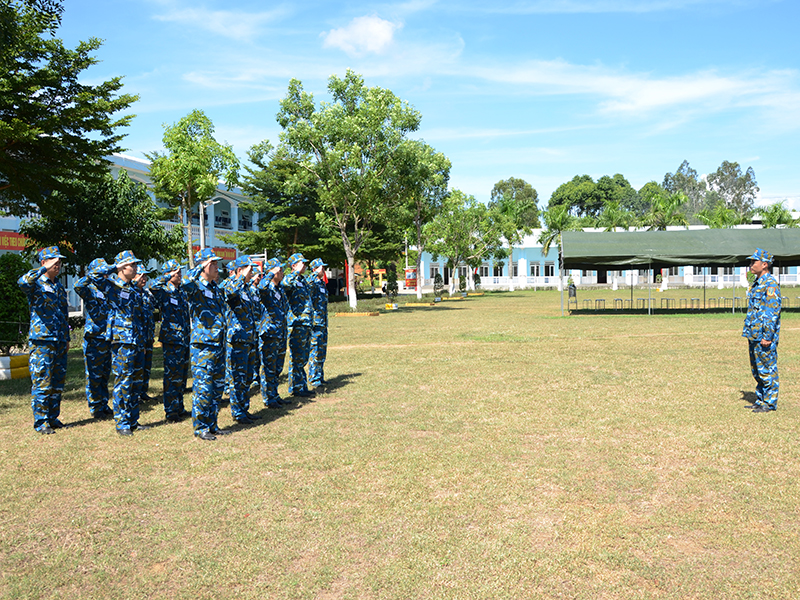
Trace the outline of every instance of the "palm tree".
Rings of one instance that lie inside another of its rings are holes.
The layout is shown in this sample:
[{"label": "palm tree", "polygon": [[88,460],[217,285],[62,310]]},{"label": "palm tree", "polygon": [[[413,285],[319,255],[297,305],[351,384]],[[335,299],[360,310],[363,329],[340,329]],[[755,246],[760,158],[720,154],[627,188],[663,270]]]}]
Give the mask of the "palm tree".
[{"label": "palm tree", "polygon": [[739,214],[736,210],[727,207],[724,202],[719,202],[711,209],[704,209],[695,214],[699,220],[710,228],[715,229],[731,228],[742,223],[746,222],[748,218]]},{"label": "palm tree", "polygon": [[542,231],[537,241],[542,244],[542,253],[545,257],[554,241],[559,249],[561,245],[561,233],[564,231],[572,231],[580,229],[578,218],[571,214],[568,205],[554,205],[542,214],[545,227]]},{"label": "palm tree", "polygon": [[620,201],[607,201],[602,211],[595,222],[595,226],[603,229],[608,232],[614,231],[618,228],[628,230],[633,222],[634,218],[633,214],[629,211],[621,207]]},{"label": "palm tree", "polygon": [[688,227],[689,224],[685,214],[679,209],[688,202],[688,198],[683,192],[677,192],[672,194],[662,193],[653,194],[651,201],[651,205],[648,211],[642,219],[642,223],[650,231],[659,230],[663,231],[669,226],[681,226]]},{"label": "palm tree", "polygon": [[762,216],[762,228],[775,228],[779,225],[783,225],[792,228],[800,226],[800,219],[794,219],[790,210],[785,207],[786,200],[755,209],[755,214]]}]

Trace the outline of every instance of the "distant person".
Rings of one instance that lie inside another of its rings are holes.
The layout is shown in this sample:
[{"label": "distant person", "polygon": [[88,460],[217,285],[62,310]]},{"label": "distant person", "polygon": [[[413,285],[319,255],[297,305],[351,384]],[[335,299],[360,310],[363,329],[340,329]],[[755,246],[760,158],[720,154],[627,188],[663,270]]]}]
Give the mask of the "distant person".
[{"label": "distant person", "polygon": [[288,258],[288,263],[291,270],[282,283],[289,305],[289,311],[287,316],[289,355],[289,367],[288,382],[290,395],[301,397],[311,397],[316,395],[314,391],[308,389],[305,367],[309,360],[311,328],[313,321],[313,307],[310,287],[304,275],[308,261],[298,252]]},{"label": "distant person", "polygon": [[85,316],[83,350],[84,356],[86,384],[85,389],[89,410],[94,419],[109,419],[114,416],[109,404],[109,380],[111,372],[111,333],[108,327],[108,319],[111,309],[109,298],[109,288],[111,284],[107,276],[114,270],[103,258],[97,258],[88,265],[87,275],[74,283],[73,290],[83,299]]},{"label": "distant person", "polygon": [[259,284],[259,293],[263,308],[258,325],[260,359],[262,370],[260,386],[263,402],[270,409],[278,409],[293,403],[287,399],[282,399],[278,392],[278,382],[285,363],[287,343],[287,323],[288,303],[281,284],[284,274],[284,264],[277,258],[272,258],[264,264],[265,274]]},{"label": "distant person", "polygon": [[30,355],[29,361],[32,384],[32,399],[31,403],[34,419],[34,429],[42,434],[53,434],[55,429],[65,427],[59,420],[61,398],[65,382],[67,365],[67,353],[70,340],[66,291],[57,278],[60,274],[63,256],[56,245],[40,250],[38,257],[41,266],[25,273],[18,279],[18,285],[27,296],[31,312],[29,333]]},{"label": "distant person", "polygon": [[324,279],[326,264],[318,257],[309,264],[310,272],[307,277],[311,294],[313,309],[313,316],[310,339],[310,348],[308,382],[314,388],[323,386],[325,382],[324,373],[324,365],[327,353],[328,331],[328,294]]},{"label": "distant person", "polygon": [[772,254],[760,248],[750,258],[750,270],[756,277],[748,292],[748,311],[744,322],[743,337],[747,337],[749,344],[749,354],[752,373],[756,381],[756,401],[747,407],[758,413],[776,411],[779,388],[779,379],[777,365],[777,352],[780,328],[781,294],[778,283],[770,272],[773,259]]}]

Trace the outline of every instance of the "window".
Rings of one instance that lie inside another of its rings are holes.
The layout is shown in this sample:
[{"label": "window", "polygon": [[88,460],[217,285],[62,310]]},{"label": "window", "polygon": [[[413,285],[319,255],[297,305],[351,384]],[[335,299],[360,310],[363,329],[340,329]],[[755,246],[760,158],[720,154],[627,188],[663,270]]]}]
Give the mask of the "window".
[{"label": "window", "polygon": [[790,274],[790,267],[786,266],[780,266],[777,270],[779,274],[783,275],[787,275]]},{"label": "window", "polygon": [[499,265],[495,265],[493,269],[493,276],[496,277],[502,277],[503,275],[503,266],[504,265],[500,264]]},{"label": "window", "polygon": [[440,269],[439,265],[434,263],[430,265],[430,278],[431,280],[435,279],[436,275],[440,273]]},{"label": "window", "polygon": [[518,263],[516,262],[512,262],[512,276],[514,277],[518,277]]},{"label": "window", "polygon": [[721,267],[720,270],[720,274],[727,275],[733,275],[734,273],[734,267]]},{"label": "window", "polygon": [[595,275],[596,275],[595,271],[587,270],[583,270],[581,276],[584,277],[591,277]]},{"label": "window", "polygon": [[538,263],[531,263],[530,266],[530,276],[537,277],[541,276],[540,275],[540,264]]},{"label": "window", "polygon": [[485,264],[479,267],[479,274],[480,278],[489,277],[489,266]]},{"label": "window", "polygon": [[554,275],[554,263],[552,262],[545,262],[544,267],[544,276],[547,277],[553,277]]},{"label": "window", "polygon": [[461,278],[466,278],[467,276],[467,267],[465,266],[459,266],[458,269],[458,277]]},{"label": "window", "polygon": [[669,267],[668,271],[668,275],[671,276],[679,276],[679,271],[680,267],[674,266],[673,267]]}]

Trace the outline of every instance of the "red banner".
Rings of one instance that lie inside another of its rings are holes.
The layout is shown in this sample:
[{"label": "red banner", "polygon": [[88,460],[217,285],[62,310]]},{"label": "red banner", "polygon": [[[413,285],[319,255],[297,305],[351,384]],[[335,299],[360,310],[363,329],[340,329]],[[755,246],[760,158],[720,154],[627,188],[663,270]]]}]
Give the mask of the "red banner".
[{"label": "red banner", "polygon": [[27,237],[21,234],[14,232],[0,232],[0,250],[8,250],[20,252],[24,250],[27,242]]},{"label": "red banner", "polygon": [[[235,248],[219,247],[214,247],[213,251],[224,260],[227,261],[235,260],[237,257],[237,252]],[[193,251],[197,251],[200,249],[199,246],[193,246]]]}]

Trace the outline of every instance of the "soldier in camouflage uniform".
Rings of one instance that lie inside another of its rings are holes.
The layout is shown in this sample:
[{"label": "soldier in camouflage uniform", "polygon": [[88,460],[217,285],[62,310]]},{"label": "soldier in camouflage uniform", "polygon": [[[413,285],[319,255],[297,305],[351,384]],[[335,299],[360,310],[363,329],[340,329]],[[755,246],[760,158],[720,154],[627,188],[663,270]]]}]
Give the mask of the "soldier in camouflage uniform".
[{"label": "soldier in camouflage uniform", "polygon": [[263,276],[263,264],[255,261],[253,274],[249,284],[249,289],[248,294],[250,299],[254,317],[254,343],[251,350],[250,366],[250,370],[248,378],[249,386],[253,386],[256,392],[260,387],[260,378],[261,364],[259,348],[259,341],[258,326],[260,322],[264,308],[259,296],[258,286]]},{"label": "soldier in camouflage uniform", "polygon": [[251,368],[250,363],[252,351],[256,338],[253,305],[249,283],[252,274],[253,264],[248,255],[239,258],[228,267],[232,274],[220,286],[224,295],[226,306],[226,344],[227,348],[226,361],[226,372],[230,375],[225,378],[230,382],[230,404],[233,420],[241,424],[249,424],[260,417],[249,413],[249,393]]},{"label": "soldier in camouflage uniform", "polygon": [[324,385],[324,364],[327,352],[328,328],[328,293],[324,280],[325,264],[321,259],[317,258],[310,263],[310,272],[307,278],[311,294],[313,309],[313,323],[311,329],[309,366],[309,382],[312,387],[320,387]]},{"label": "soldier in camouflage uniform", "polygon": [[142,314],[143,321],[142,325],[144,334],[144,356],[142,385],[140,391],[140,402],[146,400],[154,400],[148,393],[152,366],[153,350],[155,338],[155,309],[157,304],[150,290],[146,287],[148,279],[148,274],[145,270],[137,282],[143,307]]},{"label": "soldier in camouflage uniform", "polygon": [[276,257],[265,263],[265,275],[259,284],[259,294],[263,309],[258,327],[259,335],[259,347],[262,368],[261,383],[261,392],[264,403],[269,409],[278,409],[292,402],[281,398],[278,392],[278,381],[285,362],[287,339],[287,322],[288,304],[281,285],[284,265]]},{"label": "soldier in camouflage uniform", "polygon": [[147,430],[150,426],[139,424],[139,402],[143,377],[145,332],[143,330],[143,306],[138,284],[140,277],[137,266],[142,262],[130,251],[123,251],[115,257],[116,274],[111,275],[108,295],[111,306],[111,312],[109,316],[109,326],[111,333],[113,387],[112,398],[117,433],[122,436],[131,436],[135,430]]},{"label": "soldier in camouflage uniform", "polygon": [[302,397],[313,397],[316,393],[308,389],[305,368],[309,358],[310,348],[310,335],[313,317],[313,307],[310,288],[303,274],[306,269],[307,259],[300,253],[294,253],[288,260],[291,271],[285,278],[282,283],[289,305],[288,322],[289,362],[289,390],[292,395]]},{"label": "soldier in camouflage uniform", "polygon": [[225,435],[231,432],[219,429],[217,424],[218,410],[224,385],[226,329],[225,320],[225,303],[222,292],[217,284],[219,278],[218,261],[222,258],[215,255],[212,249],[208,248],[196,252],[194,259],[196,266],[189,271],[182,281],[182,288],[186,293],[189,304],[191,324],[191,366],[193,378],[193,404],[192,408],[194,435],[202,440],[214,441],[217,435]]},{"label": "soldier in camouflage uniform", "polygon": [[59,420],[61,397],[65,382],[69,341],[68,311],[66,293],[63,286],[57,279],[60,272],[62,255],[56,245],[40,250],[38,257],[41,266],[26,273],[19,278],[18,285],[27,296],[31,312],[29,336],[30,354],[29,360],[32,383],[32,399],[31,403],[34,419],[34,429],[43,434],[53,434],[54,430],[64,426]]},{"label": "soldier in camouflage uniform", "polygon": [[773,256],[768,252],[759,248],[750,258],[750,270],[756,277],[748,293],[748,311],[744,323],[743,336],[748,339],[750,360],[752,373],[756,381],[756,399],[753,405],[747,407],[758,413],[776,411],[779,388],[779,379],[777,365],[777,352],[780,328],[781,292],[777,282],[770,272]]},{"label": "soldier in camouflage uniform", "polygon": [[75,293],[83,299],[85,315],[83,350],[84,356],[86,382],[85,391],[90,412],[95,419],[105,419],[113,417],[113,411],[109,406],[109,379],[111,372],[111,333],[108,327],[108,319],[111,307],[108,297],[110,283],[107,275],[114,270],[103,258],[97,258],[89,264],[86,276],[78,280],[73,287]]},{"label": "soldier in camouflage uniform", "polygon": [[181,266],[175,259],[162,264],[162,274],[153,281],[150,288],[160,308],[162,318],[159,339],[162,345],[164,366],[163,383],[163,401],[166,419],[172,422],[179,422],[192,414],[184,408],[184,394],[188,377],[190,332],[188,300],[185,292],[181,287]]}]

